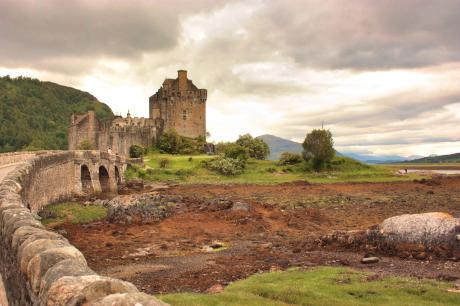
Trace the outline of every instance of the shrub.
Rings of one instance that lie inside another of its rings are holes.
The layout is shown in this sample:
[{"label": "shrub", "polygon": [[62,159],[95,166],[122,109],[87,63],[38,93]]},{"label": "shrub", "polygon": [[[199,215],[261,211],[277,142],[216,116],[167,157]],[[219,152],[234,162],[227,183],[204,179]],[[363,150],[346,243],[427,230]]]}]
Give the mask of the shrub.
[{"label": "shrub", "polygon": [[170,162],[168,158],[161,158],[159,161],[159,167],[162,168],[166,168],[169,163]]},{"label": "shrub", "polygon": [[312,159],[313,166],[316,171],[320,170],[324,165],[325,163],[330,161],[334,157],[335,153],[333,146],[333,142],[332,133],[328,130],[320,129],[316,129],[309,133],[306,137],[302,145],[304,150],[303,156],[307,160]]},{"label": "shrub", "polygon": [[143,146],[135,144],[136,145],[132,145],[129,149],[129,156],[132,158],[139,158],[143,156],[145,151],[145,149]]},{"label": "shrub", "polygon": [[230,143],[225,146],[224,151],[224,156],[228,158],[243,160],[247,160],[249,156],[248,151],[247,149],[237,144],[233,143]]},{"label": "shrub", "polygon": [[292,165],[297,164],[302,162],[302,157],[300,154],[288,152],[283,152],[280,157],[278,164],[281,165]]},{"label": "shrub", "polygon": [[246,134],[244,135],[240,135],[238,140],[235,143],[247,149],[248,151],[249,156],[256,159],[263,160],[270,154],[270,150],[268,144],[263,141],[262,139],[258,138],[253,138],[250,134]]},{"label": "shrub", "polygon": [[190,156],[188,159],[189,162],[192,162],[193,160],[192,156],[191,158]]},{"label": "shrub", "polygon": [[239,174],[243,172],[245,165],[245,161],[240,159],[236,159],[225,157],[220,156],[203,162],[205,168],[210,170],[227,176]]},{"label": "shrub", "polygon": [[78,148],[80,150],[92,150],[93,148],[93,146],[91,142],[87,139],[84,139],[79,143]]},{"label": "shrub", "polygon": [[192,139],[194,138],[185,137],[180,135],[174,130],[168,130],[161,135],[157,144],[157,146],[161,153],[178,154],[185,154],[202,153],[205,151],[206,143],[205,138],[202,136]]},{"label": "shrub", "polygon": [[265,170],[270,173],[274,173],[278,171],[274,168],[272,167],[270,167]]},{"label": "shrub", "polygon": [[158,142],[158,147],[160,151],[160,152],[165,153],[174,154],[178,154],[181,146],[182,146],[182,139],[180,135],[174,130],[168,130],[161,135]]}]

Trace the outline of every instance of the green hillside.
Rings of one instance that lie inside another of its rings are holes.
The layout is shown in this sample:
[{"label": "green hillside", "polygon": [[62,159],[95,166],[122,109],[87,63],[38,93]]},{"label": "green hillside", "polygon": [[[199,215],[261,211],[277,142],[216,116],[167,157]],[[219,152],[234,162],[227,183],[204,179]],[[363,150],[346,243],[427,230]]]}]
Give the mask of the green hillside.
[{"label": "green hillside", "polygon": [[67,149],[67,130],[72,113],[81,114],[93,109],[100,120],[110,119],[114,115],[108,106],[100,102],[93,96],[86,92],[52,83],[24,77],[13,78],[7,77],[0,77],[0,152],[23,150],[52,149]]},{"label": "green hillside", "polygon": [[404,162],[407,163],[456,163],[460,162],[460,153],[453,153],[455,154],[443,155],[435,156],[431,156],[413,160],[407,161]]}]

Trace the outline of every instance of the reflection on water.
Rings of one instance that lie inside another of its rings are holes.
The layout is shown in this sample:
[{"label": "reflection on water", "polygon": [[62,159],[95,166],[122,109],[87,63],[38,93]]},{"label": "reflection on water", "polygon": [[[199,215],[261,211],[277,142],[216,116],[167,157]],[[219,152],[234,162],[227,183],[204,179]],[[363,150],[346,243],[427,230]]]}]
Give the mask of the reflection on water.
[{"label": "reflection on water", "polygon": [[[460,174],[460,170],[433,170],[415,169],[407,169],[407,173],[427,173],[442,174],[451,175],[456,174]],[[406,173],[406,171],[405,169],[401,169],[400,168],[399,173]]]}]

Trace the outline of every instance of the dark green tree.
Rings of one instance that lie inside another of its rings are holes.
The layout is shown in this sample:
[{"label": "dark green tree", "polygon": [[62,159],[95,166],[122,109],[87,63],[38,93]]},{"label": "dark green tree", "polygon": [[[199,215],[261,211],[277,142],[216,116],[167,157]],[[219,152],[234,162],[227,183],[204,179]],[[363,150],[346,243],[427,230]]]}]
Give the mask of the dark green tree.
[{"label": "dark green tree", "polygon": [[129,156],[132,158],[139,158],[143,156],[145,152],[145,148],[143,146],[135,144],[136,145],[132,145],[129,149]]},{"label": "dark green tree", "polygon": [[330,161],[334,157],[335,153],[333,146],[333,139],[332,134],[329,130],[321,129],[315,129],[307,135],[302,145],[303,147],[303,154],[304,159],[308,161],[311,159],[313,164],[313,168],[317,171],[323,167],[326,162]]},{"label": "dark green tree", "polygon": [[246,134],[244,135],[240,135],[236,143],[237,144],[247,149],[250,157],[253,158],[261,160],[265,159],[270,153],[270,150],[268,144],[263,141],[264,140],[257,138],[253,138],[250,134]]}]

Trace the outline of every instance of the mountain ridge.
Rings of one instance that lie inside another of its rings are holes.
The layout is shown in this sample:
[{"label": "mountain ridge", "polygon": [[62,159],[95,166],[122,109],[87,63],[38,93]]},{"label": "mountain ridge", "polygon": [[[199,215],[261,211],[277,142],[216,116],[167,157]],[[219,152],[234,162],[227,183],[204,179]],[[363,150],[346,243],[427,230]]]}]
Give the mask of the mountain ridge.
[{"label": "mountain ridge", "polygon": [[113,113],[109,106],[99,101],[91,94],[68,86],[26,77],[12,78],[8,76],[0,77],[0,152],[5,152],[23,150],[54,149],[67,149],[67,130],[71,114],[83,114],[90,110],[95,111],[97,117],[101,120],[113,118]]}]

